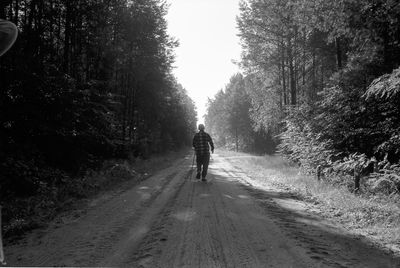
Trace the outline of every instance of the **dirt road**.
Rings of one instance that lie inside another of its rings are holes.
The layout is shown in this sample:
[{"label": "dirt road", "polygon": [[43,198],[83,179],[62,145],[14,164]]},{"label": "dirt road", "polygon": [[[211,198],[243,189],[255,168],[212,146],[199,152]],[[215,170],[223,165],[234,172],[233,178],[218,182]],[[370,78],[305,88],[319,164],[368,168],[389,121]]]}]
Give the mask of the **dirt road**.
[{"label": "dirt road", "polygon": [[399,260],[372,246],[361,238],[353,237],[345,231],[311,213],[309,206],[289,194],[281,192],[273,187],[255,188],[251,183],[251,179],[226,159],[214,154],[207,183],[201,182],[190,176],[191,156],[177,162],[170,167],[149,178],[141,184],[112,196],[103,196],[93,201],[85,214],[77,218],[69,217],[61,224],[51,224],[49,228],[32,233],[16,245],[6,245],[6,256],[9,266],[118,266],[141,267],[400,267]]}]

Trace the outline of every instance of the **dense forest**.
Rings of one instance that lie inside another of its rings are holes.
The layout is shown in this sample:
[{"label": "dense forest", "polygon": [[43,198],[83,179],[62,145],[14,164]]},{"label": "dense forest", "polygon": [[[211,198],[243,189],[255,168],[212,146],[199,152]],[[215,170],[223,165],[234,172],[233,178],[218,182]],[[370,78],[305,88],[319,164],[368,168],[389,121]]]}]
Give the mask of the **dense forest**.
[{"label": "dense forest", "polygon": [[[207,119],[208,123],[218,121],[212,130],[217,137],[225,137],[221,142],[228,145],[239,141],[238,147],[245,148],[253,145],[255,141],[254,134],[261,133],[278,144],[277,150],[309,172],[328,173],[334,171],[355,176],[354,187],[358,190],[360,177],[374,170],[377,177],[370,182],[377,186],[385,184],[387,192],[396,192],[400,190],[400,27],[400,2],[393,0],[341,0],[337,1],[309,0],[247,0],[240,3],[240,14],[237,19],[242,48],[242,59],[240,64],[245,74],[233,76],[229,84],[209,102]],[[229,106],[229,116],[222,119],[220,112]]]},{"label": "dense forest", "polygon": [[[196,112],[194,104],[183,87],[178,83],[172,74],[175,48],[179,43],[167,34],[166,16],[168,7],[163,0],[51,0],[47,1],[29,0],[1,0],[0,5],[0,18],[13,22],[20,31],[18,39],[13,48],[0,59],[0,202],[4,205],[20,198],[30,198],[38,194],[46,196],[51,200],[37,200],[48,205],[65,195],[65,185],[81,184],[87,169],[95,169],[108,159],[135,157],[147,157],[153,153],[165,152],[189,145],[196,126]],[[4,215],[6,221],[18,211],[9,212],[7,204]]]}]

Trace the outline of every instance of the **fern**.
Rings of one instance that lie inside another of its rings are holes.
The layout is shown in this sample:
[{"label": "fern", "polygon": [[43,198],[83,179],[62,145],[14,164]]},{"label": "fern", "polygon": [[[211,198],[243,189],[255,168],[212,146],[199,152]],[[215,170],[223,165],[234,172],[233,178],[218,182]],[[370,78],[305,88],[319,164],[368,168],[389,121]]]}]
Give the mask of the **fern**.
[{"label": "fern", "polygon": [[398,164],[391,165],[387,163],[384,167],[379,170],[379,173],[376,173],[371,176],[368,182],[367,182],[371,191],[376,193],[380,192],[382,193],[389,194],[398,193],[400,188],[400,165]]},{"label": "fern", "polygon": [[363,96],[367,99],[374,98],[385,99],[389,99],[400,93],[400,68],[394,70],[391,74],[386,74],[381,76],[377,78],[371,83],[366,92]]}]

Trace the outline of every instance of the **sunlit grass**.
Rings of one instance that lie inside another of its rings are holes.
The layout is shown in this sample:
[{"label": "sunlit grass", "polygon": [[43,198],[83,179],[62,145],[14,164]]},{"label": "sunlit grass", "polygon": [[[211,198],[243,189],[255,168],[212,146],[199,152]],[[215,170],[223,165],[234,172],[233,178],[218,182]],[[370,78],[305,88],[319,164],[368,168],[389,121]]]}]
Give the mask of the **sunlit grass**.
[{"label": "sunlit grass", "polygon": [[299,167],[290,164],[284,159],[278,156],[254,156],[249,154],[232,152],[221,152],[220,155],[225,156],[234,166],[238,167],[244,171],[254,180],[260,185],[273,185],[284,190],[288,190],[296,193],[302,197],[306,201],[311,202],[320,209],[322,215],[340,222],[348,229],[367,236],[372,237],[381,244],[385,244],[396,251],[400,252],[395,245],[400,245],[400,217],[399,196],[366,195],[366,194],[356,195],[348,191],[348,188],[341,186],[335,186],[324,181],[317,181],[315,177],[302,174]]}]

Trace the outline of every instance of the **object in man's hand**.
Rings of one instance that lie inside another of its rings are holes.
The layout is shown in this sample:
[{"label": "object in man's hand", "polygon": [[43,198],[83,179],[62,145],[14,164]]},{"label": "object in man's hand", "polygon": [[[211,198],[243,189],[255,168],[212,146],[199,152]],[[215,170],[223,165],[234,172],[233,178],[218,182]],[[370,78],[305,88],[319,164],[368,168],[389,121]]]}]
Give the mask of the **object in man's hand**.
[{"label": "object in man's hand", "polygon": [[18,35],[18,30],[16,26],[16,25],[8,21],[0,19],[0,56],[1,56],[9,50],[12,46],[16,40]]}]

